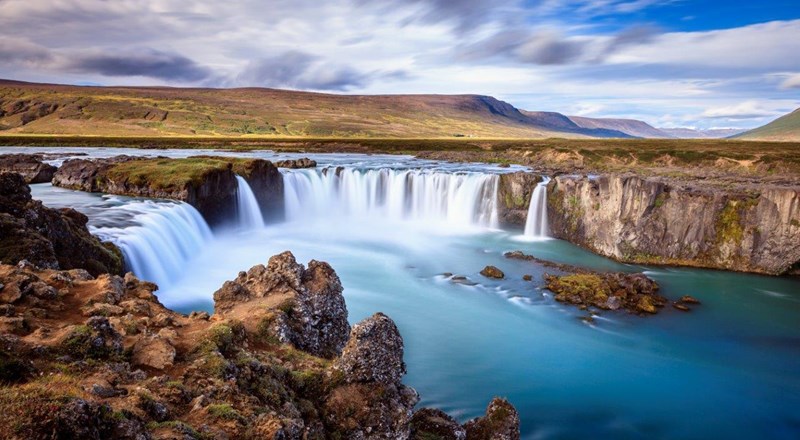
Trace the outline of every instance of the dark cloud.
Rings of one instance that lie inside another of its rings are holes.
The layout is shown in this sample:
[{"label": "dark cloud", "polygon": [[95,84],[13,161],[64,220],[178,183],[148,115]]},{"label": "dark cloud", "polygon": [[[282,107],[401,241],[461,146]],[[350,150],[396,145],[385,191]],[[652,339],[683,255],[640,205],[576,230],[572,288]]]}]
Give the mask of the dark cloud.
[{"label": "dark cloud", "polygon": [[579,60],[584,53],[585,49],[585,43],[568,39],[556,34],[547,32],[535,35],[530,38],[515,50],[515,54],[518,59],[523,62],[544,65],[558,65],[569,64]]},{"label": "dark cloud", "polygon": [[49,50],[43,47],[18,38],[4,37],[0,36],[0,63],[7,64],[39,64],[51,61],[53,57]]},{"label": "dark cloud", "polygon": [[289,51],[277,56],[251,61],[248,65],[237,77],[235,83],[242,86],[261,86],[283,88],[320,90],[335,90],[340,91],[365,85],[368,80],[368,76],[349,67],[333,66],[323,62],[320,57],[298,51]]},{"label": "dark cloud", "polygon": [[507,0],[397,0],[388,2],[384,0],[357,0],[362,4],[375,4],[390,9],[395,9],[398,4],[405,6],[410,5],[415,5],[419,7],[416,13],[409,18],[408,22],[435,23],[446,22],[453,23],[455,30],[462,33],[466,32],[487,22],[497,18],[497,11],[515,4],[515,1]]},{"label": "dark cloud", "polygon": [[101,53],[80,55],[68,62],[66,68],[73,71],[84,73],[93,73],[108,76],[141,76],[176,81],[196,82],[208,78],[211,74],[210,70],[181,55],[153,50],[143,50],[124,54]]}]

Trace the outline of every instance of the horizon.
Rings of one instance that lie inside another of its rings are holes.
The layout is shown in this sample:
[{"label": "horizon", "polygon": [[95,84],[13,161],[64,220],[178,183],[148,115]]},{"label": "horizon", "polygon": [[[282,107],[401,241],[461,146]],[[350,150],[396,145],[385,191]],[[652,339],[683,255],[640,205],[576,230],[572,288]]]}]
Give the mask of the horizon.
[{"label": "horizon", "polygon": [[308,1],[272,0],[269,5],[243,0],[224,5],[166,0],[159,2],[64,0],[59,2],[8,0],[0,4],[0,77],[21,81],[70,85],[229,88],[254,87],[351,95],[468,94],[492,96],[525,110],[556,112],[572,116],[642,120],[657,128],[755,128],[800,108],[800,45],[795,37],[800,33],[800,11],[791,0],[769,0],[754,6],[744,1],[700,0],[612,0],[470,1],[428,0],[377,2],[370,0],[338,0],[321,5]]}]

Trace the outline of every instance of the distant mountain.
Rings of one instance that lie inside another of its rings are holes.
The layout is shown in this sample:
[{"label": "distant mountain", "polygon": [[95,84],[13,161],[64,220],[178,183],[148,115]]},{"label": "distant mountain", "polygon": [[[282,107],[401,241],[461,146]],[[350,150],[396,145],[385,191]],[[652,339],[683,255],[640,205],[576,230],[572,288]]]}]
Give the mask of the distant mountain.
[{"label": "distant mountain", "polygon": [[736,136],[737,139],[754,140],[789,141],[800,141],[800,108],[790,113],[783,116],[763,126],[746,132]]},{"label": "distant mountain", "polygon": [[578,124],[570,118],[560,113],[554,112],[530,111],[523,110],[520,112],[532,120],[534,124],[548,130],[566,133],[584,134],[592,137],[611,138],[630,138],[636,136],[618,130],[602,127],[585,127]]},{"label": "distant mountain", "polygon": [[522,112],[510,104],[489,96],[473,95],[338,95],[260,88],[214,89],[204,88],[74,86],[30,83],[0,80],[0,133],[117,136],[241,136],[359,137],[432,138],[465,137],[503,138],[590,137],[630,137],[614,130],[581,127],[559,113]]},{"label": "distant mountain", "polygon": [[732,128],[724,129],[711,129],[703,130],[688,128],[659,128],[659,130],[668,134],[676,138],[689,139],[718,139],[731,137],[742,133],[746,131],[745,129],[736,129]]},{"label": "distant mountain", "polygon": [[592,118],[576,116],[569,116],[569,119],[582,128],[589,129],[594,129],[611,130],[624,133],[632,137],[647,138],[672,138],[673,136],[644,122],[639,120],[627,119],[601,118]]}]

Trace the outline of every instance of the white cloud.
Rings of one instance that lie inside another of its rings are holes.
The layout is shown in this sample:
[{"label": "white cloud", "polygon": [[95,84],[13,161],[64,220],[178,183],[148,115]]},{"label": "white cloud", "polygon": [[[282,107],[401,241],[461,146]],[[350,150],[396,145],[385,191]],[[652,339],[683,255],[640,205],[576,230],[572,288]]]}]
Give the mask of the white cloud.
[{"label": "white cloud", "polygon": [[793,75],[789,76],[781,83],[781,87],[785,89],[800,89],[800,73],[798,73]]},{"label": "white cloud", "polygon": [[733,105],[709,108],[702,113],[702,116],[706,118],[723,119],[737,120],[738,119],[754,119],[775,116],[785,113],[785,109],[781,110],[774,108],[768,108],[765,104],[755,101],[746,101]]}]

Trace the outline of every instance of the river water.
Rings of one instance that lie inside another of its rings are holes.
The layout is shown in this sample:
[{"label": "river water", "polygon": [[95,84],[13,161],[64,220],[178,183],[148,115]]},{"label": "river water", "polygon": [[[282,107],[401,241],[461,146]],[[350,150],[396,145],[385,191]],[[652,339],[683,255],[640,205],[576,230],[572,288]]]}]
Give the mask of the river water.
[{"label": "river water", "polygon": [[[71,206],[88,214],[93,232],[138,253],[135,272],[160,284],[159,299],[166,305],[183,312],[213,309],[212,293],[226,280],[284,250],[291,250],[302,263],[314,258],[330,262],[342,280],[352,323],[381,310],[396,321],[406,343],[407,383],[420,391],[423,406],[439,407],[463,421],[481,414],[492,396],[506,396],[520,411],[523,439],[611,438],[740,438],[795,439],[800,437],[800,280],[706,270],[646,267],[615,263],[559,240],[527,237],[522,232],[497,229],[493,199],[497,173],[510,171],[487,165],[442,163],[397,156],[309,155],[320,163],[318,170],[285,170],[287,221],[259,226],[249,215],[247,224],[211,232],[186,204],[83,193],[33,184],[33,195],[49,206]],[[688,314],[669,308],[650,318],[604,311],[591,326],[578,319],[586,313],[557,303],[541,287],[544,268],[529,262],[504,259],[503,251],[520,250],[544,259],[602,270],[643,271],[662,286],[662,295],[674,300],[687,293],[703,301]],[[177,150],[72,149],[97,157],[121,154],[183,156],[199,154],[222,154],[272,159],[302,156],[257,152],[246,154]],[[489,263],[505,271],[506,280],[489,280],[478,274]],[[454,284],[445,273],[467,276],[469,283]],[[534,275],[532,283],[521,280],[524,274]],[[542,225],[530,225],[541,236]],[[344,167],[337,177],[333,167]]]}]

